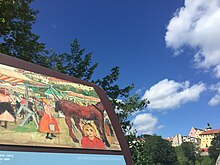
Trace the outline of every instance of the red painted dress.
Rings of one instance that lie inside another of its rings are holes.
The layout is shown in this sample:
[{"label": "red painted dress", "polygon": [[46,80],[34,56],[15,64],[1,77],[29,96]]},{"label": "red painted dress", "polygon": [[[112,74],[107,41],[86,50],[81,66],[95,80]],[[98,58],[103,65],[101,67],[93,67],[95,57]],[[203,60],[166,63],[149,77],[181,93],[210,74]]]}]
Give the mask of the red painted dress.
[{"label": "red painted dress", "polygon": [[94,138],[93,140],[89,139],[90,138],[86,136],[82,138],[81,143],[82,148],[87,148],[94,149],[92,148],[99,149],[105,149],[105,145],[104,144],[99,138],[95,137]]},{"label": "red painted dress", "polygon": [[44,106],[45,112],[39,124],[39,130],[40,132],[51,133],[59,133],[59,130],[57,122],[55,118],[53,117],[51,108],[49,107],[51,106],[46,105]]}]

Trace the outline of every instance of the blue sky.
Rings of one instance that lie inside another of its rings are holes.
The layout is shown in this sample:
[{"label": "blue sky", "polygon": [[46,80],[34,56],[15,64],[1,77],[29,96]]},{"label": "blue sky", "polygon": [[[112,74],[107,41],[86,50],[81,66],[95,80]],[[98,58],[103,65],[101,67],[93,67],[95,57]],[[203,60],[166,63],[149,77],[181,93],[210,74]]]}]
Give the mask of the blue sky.
[{"label": "blue sky", "polygon": [[162,135],[164,137],[173,136],[178,133],[186,136],[192,127],[205,128],[208,122],[212,125],[213,129],[220,128],[220,111],[219,107],[220,99],[220,86],[218,83],[220,76],[220,50],[219,46],[220,40],[220,0],[171,0],[167,1],[161,0],[139,0],[135,1],[131,0],[68,0],[62,1],[54,0],[53,3],[50,1],[35,1],[32,6],[39,11],[38,20],[33,29],[35,33],[41,37],[40,40],[46,44],[48,48],[53,48],[58,52],[68,52],[70,43],[77,37],[81,46],[89,52],[93,52],[93,61],[99,63],[99,67],[96,71],[94,78],[100,78],[108,74],[111,68],[115,66],[120,66],[120,77],[118,84],[124,87],[132,83],[136,84],[133,93],[138,92],[142,98],[149,98],[151,103],[147,109],[139,113],[135,113],[131,118],[139,134],[145,133]]}]

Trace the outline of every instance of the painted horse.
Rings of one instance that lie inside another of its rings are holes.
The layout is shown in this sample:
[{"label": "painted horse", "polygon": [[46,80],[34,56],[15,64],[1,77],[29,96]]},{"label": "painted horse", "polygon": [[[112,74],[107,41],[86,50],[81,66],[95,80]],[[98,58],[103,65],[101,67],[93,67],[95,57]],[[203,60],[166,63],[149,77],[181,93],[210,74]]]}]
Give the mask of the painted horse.
[{"label": "painted horse", "polygon": [[72,138],[73,142],[79,143],[79,141],[73,133],[72,129],[72,125],[71,118],[73,118],[76,126],[81,132],[83,136],[84,134],[80,126],[80,119],[89,120],[93,120],[96,126],[102,140],[108,148],[110,145],[107,139],[105,134],[104,123],[104,108],[101,102],[97,103],[96,105],[82,106],[79,105],[73,102],[72,102],[65,100],[60,100],[55,103],[55,112],[62,111],[65,116],[65,121],[69,129],[69,136]]}]

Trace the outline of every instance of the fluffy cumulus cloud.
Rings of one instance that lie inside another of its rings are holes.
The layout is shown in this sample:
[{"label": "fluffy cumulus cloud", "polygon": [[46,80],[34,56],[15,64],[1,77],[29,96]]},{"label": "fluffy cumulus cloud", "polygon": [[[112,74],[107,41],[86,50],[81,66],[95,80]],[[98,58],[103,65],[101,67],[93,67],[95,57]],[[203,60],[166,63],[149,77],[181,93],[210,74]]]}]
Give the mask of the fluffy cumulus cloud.
[{"label": "fluffy cumulus cloud", "polygon": [[155,133],[155,132],[163,127],[162,125],[158,125],[158,119],[154,116],[153,115],[148,113],[143,113],[145,114],[139,114],[134,118],[133,123],[135,125],[133,125],[136,130],[137,130],[138,134],[151,134]]},{"label": "fluffy cumulus cloud", "polygon": [[216,84],[211,86],[210,89],[215,92],[216,92],[215,96],[212,97],[208,103],[209,105],[214,106],[220,104],[220,83],[218,83]]},{"label": "fluffy cumulus cloud", "polygon": [[165,40],[168,47],[175,49],[175,54],[181,53],[182,46],[189,46],[195,48],[196,52],[194,55],[195,66],[201,69],[210,70],[214,72],[216,77],[220,79],[220,45],[219,47],[220,39],[220,0],[185,0],[184,6],[177,11],[174,16],[170,21],[167,27],[167,31],[165,36]]},{"label": "fluffy cumulus cloud", "polygon": [[191,87],[189,81],[181,82],[176,82],[173,80],[164,79],[151,87],[150,89],[146,91],[142,98],[142,99],[146,98],[150,100],[150,104],[149,104],[148,108],[152,110],[156,110],[160,111],[165,110],[176,108],[185,103],[197,101],[199,98],[201,93],[206,90],[206,85],[203,83],[194,84]]}]

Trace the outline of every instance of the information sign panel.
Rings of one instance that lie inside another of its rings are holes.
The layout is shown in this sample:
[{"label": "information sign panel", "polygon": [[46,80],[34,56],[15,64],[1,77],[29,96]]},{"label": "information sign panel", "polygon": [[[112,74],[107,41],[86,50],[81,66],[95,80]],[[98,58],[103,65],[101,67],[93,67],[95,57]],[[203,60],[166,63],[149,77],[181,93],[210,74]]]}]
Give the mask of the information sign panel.
[{"label": "information sign panel", "polygon": [[[20,160],[20,155],[36,155],[36,160],[41,151],[42,157],[52,157],[57,154],[70,159],[75,158],[75,162],[81,156],[82,159],[93,159],[98,162],[110,160],[114,161],[119,158],[125,158],[127,164],[132,164],[129,150],[116,115],[112,106],[105,93],[102,89],[95,85],[70,76],[65,75],[56,71],[38,66],[0,53],[0,145],[0,149],[3,157],[2,161],[7,163],[7,152],[12,151],[17,151],[10,155],[16,156],[11,161]],[[76,153],[70,157],[68,153]],[[92,154],[92,156],[85,156],[83,154]],[[33,152],[27,154],[27,150]],[[97,153],[100,156],[96,157]]]}]

